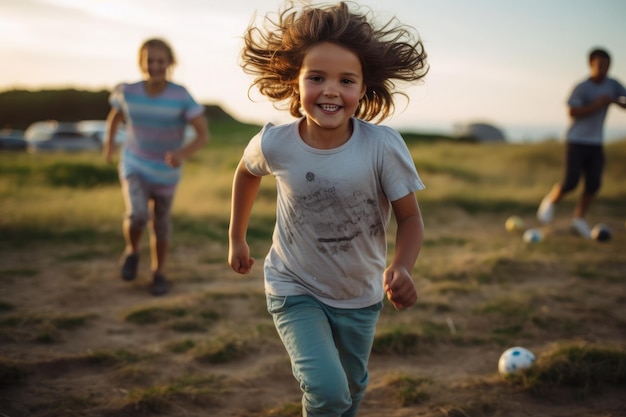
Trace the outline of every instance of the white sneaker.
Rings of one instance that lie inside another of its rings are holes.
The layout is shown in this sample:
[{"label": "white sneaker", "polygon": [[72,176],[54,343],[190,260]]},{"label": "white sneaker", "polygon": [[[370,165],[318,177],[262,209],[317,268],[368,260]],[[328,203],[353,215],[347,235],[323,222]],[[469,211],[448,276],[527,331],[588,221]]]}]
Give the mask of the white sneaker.
[{"label": "white sneaker", "polygon": [[572,230],[580,235],[584,238],[587,239],[591,239],[591,232],[589,227],[586,221],[582,218],[573,218],[571,226]]},{"label": "white sneaker", "polygon": [[554,211],[554,205],[551,201],[549,193],[542,200],[539,206],[537,213],[537,217],[540,222],[547,224],[551,222],[553,217]]}]

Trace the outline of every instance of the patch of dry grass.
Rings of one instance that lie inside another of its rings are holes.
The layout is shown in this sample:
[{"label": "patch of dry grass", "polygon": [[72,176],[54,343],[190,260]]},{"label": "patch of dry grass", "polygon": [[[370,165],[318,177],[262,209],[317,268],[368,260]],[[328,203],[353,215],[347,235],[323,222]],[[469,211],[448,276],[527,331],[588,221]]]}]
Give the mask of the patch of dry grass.
[{"label": "patch of dry grass", "polygon": [[428,378],[418,378],[406,375],[397,375],[389,378],[387,384],[391,389],[393,393],[392,396],[395,402],[401,407],[405,407],[422,404],[426,402],[430,399],[431,395],[429,391],[432,381]]},{"label": "patch of dry grass", "polygon": [[16,342],[23,341],[33,341],[39,343],[53,343],[61,339],[66,331],[71,331],[81,327],[87,326],[89,321],[96,317],[92,314],[21,314],[17,313],[0,319],[0,337]]},{"label": "patch of dry grass", "polygon": [[191,375],[176,379],[169,383],[143,388],[139,388],[131,390],[118,408],[120,412],[130,411],[137,415],[167,414],[171,410],[189,404],[203,406],[212,406],[221,404],[224,391],[220,378],[212,377],[202,377]]},{"label": "patch of dry grass", "polygon": [[585,396],[606,386],[626,386],[626,349],[622,346],[609,346],[578,342],[556,343],[542,352],[533,366],[522,373],[513,375],[509,378],[515,383],[519,383],[526,389],[540,395],[548,395],[557,388],[570,387],[576,387],[578,392]]}]

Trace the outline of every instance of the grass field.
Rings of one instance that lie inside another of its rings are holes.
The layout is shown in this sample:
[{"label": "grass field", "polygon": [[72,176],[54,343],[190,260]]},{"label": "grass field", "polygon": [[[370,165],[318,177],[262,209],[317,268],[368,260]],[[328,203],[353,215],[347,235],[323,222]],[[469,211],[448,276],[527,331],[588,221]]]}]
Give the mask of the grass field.
[{"label": "grass field", "polygon": [[[115,167],[106,165],[99,155],[47,155],[0,152],[0,416],[184,416],[291,417],[300,415],[300,393],[264,302],[261,261],[268,248],[274,219],[275,197],[272,178],[266,178],[251,220],[249,242],[258,262],[252,275],[238,276],[226,264],[231,178],[244,146],[256,127],[214,126],[214,141],[187,163],[173,211],[174,232],[168,274],[173,289],[166,297],[154,298],[145,290],[149,280],[148,251],[141,252],[140,277],[130,284],[119,279],[118,262],[123,246],[121,219],[123,208]],[[570,196],[558,206],[554,225],[542,228],[546,240],[532,244],[523,243],[520,232],[508,233],[503,224],[510,215],[520,215],[528,227],[541,227],[534,218],[538,202],[561,174],[563,153],[561,143],[479,145],[424,140],[408,142],[426,189],[417,194],[425,219],[426,239],[413,275],[421,296],[414,307],[398,313],[387,303],[383,309],[371,360],[371,383],[359,416],[366,417],[626,416],[626,186],[626,141],[607,145],[607,165],[603,188],[589,215],[589,224],[606,223],[614,231],[611,242],[584,241],[567,230],[576,197]],[[523,346],[534,352],[538,363],[526,372],[506,380],[497,373],[498,356],[510,346]],[[393,227],[388,240],[393,251]]]}]

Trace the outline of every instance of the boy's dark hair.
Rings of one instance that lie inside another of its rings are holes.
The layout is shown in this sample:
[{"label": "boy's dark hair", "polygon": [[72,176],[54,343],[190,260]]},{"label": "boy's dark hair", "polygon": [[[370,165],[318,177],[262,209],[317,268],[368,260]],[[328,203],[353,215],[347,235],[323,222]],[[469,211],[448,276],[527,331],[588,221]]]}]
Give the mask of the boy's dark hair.
[{"label": "boy's dark hair", "polygon": [[394,111],[393,94],[407,95],[395,90],[394,81],[416,81],[424,77],[428,70],[424,48],[413,28],[399,24],[395,18],[379,27],[374,27],[367,21],[371,14],[364,13],[358,14],[351,12],[347,3],[341,2],[334,6],[320,7],[306,6],[299,11],[291,4],[274,19],[266,16],[264,26],[259,28],[251,24],[244,34],[244,47],[241,53],[241,65],[245,72],[256,77],[251,87],[256,86],[261,93],[276,103],[286,101],[293,117],[302,117],[300,97],[296,90],[300,68],[305,54],[311,46],[324,42],[331,42],[348,49],[357,55],[361,62],[366,93],[359,103],[355,116],[365,120],[384,119]]},{"label": "boy's dark hair", "polygon": [[609,60],[611,59],[609,54],[605,49],[599,48],[594,48],[589,54],[589,62],[597,58],[603,58]]}]

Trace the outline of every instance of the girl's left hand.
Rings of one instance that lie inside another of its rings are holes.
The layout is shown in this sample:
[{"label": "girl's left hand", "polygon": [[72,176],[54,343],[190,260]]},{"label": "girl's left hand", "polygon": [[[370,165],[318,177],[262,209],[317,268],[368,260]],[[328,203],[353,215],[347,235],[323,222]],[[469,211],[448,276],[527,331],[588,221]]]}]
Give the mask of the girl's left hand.
[{"label": "girl's left hand", "polygon": [[392,265],[385,270],[383,278],[384,288],[387,297],[397,310],[409,307],[417,301],[417,290],[411,276],[405,268],[399,268]]}]

